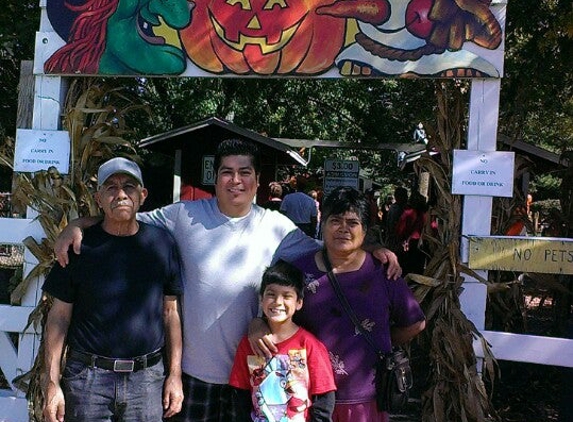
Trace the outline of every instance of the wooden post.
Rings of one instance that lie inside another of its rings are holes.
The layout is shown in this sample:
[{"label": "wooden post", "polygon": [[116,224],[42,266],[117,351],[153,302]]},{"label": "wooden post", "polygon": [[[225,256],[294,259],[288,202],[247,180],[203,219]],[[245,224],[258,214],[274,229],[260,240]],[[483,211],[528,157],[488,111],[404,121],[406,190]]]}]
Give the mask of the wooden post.
[{"label": "wooden post", "polygon": [[[500,79],[472,80],[470,103],[470,112],[467,145],[467,150],[491,152],[496,150],[499,107]],[[469,242],[466,236],[475,235],[489,235],[491,226],[492,204],[492,197],[466,195],[463,202],[462,217],[461,259],[464,264],[468,262]],[[466,276],[463,292],[460,296],[461,307],[468,319],[473,322],[478,330],[482,331],[485,327],[485,318],[487,291],[486,286],[474,278]],[[477,270],[478,274],[487,279],[488,272]]]},{"label": "wooden post", "polygon": [[20,77],[18,91],[17,123],[16,127],[21,128],[28,129],[32,127],[34,91],[33,61],[21,61]]}]

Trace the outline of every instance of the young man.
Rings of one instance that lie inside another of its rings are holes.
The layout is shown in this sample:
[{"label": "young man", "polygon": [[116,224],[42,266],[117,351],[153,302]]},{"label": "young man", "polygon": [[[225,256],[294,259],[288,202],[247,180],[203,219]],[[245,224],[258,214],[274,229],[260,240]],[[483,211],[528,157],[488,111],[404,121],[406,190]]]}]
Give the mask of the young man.
[{"label": "young man", "polygon": [[[220,142],[215,157],[216,181],[214,198],[195,201],[183,201],[137,216],[142,221],[165,228],[172,233],[181,252],[185,293],[183,300],[183,320],[184,340],[182,368],[185,398],[182,411],[173,419],[188,422],[230,422],[235,420],[236,410],[228,380],[237,346],[241,338],[247,331],[249,323],[258,313],[258,294],[263,271],[271,262],[281,258],[289,262],[304,254],[319,249],[320,245],[297,228],[286,216],[257,206],[254,201],[259,182],[261,165],[258,149],[253,143],[238,139],[231,139]],[[67,250],[71,244],[77,254],[82,238],[80,227],[95,223],[82,218],[67,227],[56,243],[55,250],[60,264],[66,265],[68,258]],[[384,248],[378,256],[389,264],[389,276],[399,275],[400,269],[395,255]],[[261,353],[269,354],[274,346],[261,343]]]},{"label": "young man", "polygon": [[[296,311],[300,310],[303,304],[304,275],[299,269],[283,261],[279,262],[266,269],[263,275],[261,289],[261,306],[270,329],[272,338],[278,349],[271,359],[258,356],[253,352],[246,335],[239,344],[230,377],[229,385],[237,388],[239,397],[245,405],[245,411],[241,420],[247,421],[278,420],[289,422],[327,422],[331,421],[335,398],[334,392],[336,388],[328,351],[312,334],[295,324],[292,319]],[[247,394],[241,394],[250,392],[251,401]],[[251,408],[254,414],[250,418]]]},{"label": "young man", "polygon": [[318,210],[315,201],[305,191],[307,181],[304,176],[300,175],[296,177],[295,192],[287,194],[283,199],[280,207],[280,211],[292,220],[295,224],[299,228],[310,237],[316,237],[316,229],[318,218]]},{"label": "young man", "polygon": [[[55,264],[42,289],[54,298],[45,327],[45,356],[44,415],[47,421],[110,421],[157,422],[180,411],[183,397],[181,374],[182,337],[178,298],[182,293],[179,259],[175,243],[169,234],[162,229],[136,221],[135,214],[147,196],[140,170],[136,163],[122,158],[113,158],[99,167],[96,200],[104,215],[103,222],[86,229],[80,255],[72,256],[66,269]],[[59,373],[66,340],[68,347],[64,372]],[[167,358],[166,365],[162,363],[164,353]]]}]

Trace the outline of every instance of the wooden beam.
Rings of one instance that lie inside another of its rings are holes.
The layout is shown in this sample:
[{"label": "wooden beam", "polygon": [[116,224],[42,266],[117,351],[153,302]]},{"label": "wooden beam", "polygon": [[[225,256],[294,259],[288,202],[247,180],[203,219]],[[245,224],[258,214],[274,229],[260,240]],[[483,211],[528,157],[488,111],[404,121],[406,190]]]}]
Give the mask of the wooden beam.
[{"label": "wooden beam", "polygon": [[[483,331],[482,334],[490,345],[495,358],[499,360],[503,360],[573,368],[573,339],[556,338],[500,332],[490,331]],[[478,357],[484,357],[483,349],[480,340],[474,341],[474,349]]]},{"label": "wooden beam", "polygon": [[469,258],[469,268],[508,271],[533,272],[551,274],[573,274],[573,239],[563,238],[518,237],[496,236],[478,236],[470,237]]}]

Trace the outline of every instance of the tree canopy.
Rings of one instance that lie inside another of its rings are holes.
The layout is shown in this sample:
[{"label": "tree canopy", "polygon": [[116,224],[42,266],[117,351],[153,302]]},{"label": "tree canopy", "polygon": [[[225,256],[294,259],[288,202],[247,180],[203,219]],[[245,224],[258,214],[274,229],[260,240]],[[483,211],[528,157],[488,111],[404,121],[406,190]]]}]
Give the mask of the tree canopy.
[{"label": "tree canopy", "polygon": [[[393,169],[385,166],[390,157],[359,150],[361,146],[371,143],[411,141],[414,127],[419,121],[430,124],[435,120],[436,99],[433,82],[428,80],[378,79],[349,80],[309,79],[175,79],[117,78],[113,83],[129,88],[151,111],[151,118],[143,114],[132,123],[137,129],[135,136],[141,138],[188,124],[209,116],[231,117],[236,124],[275,137],[334,140],[356,142],[357,150],[351,153],[359,157],[364,166],[386,173]],[[502,83],[500,110],[500,131],[514,139],[520,139],[561,152],[570,148],[573,143],[573,11],[569,0],[508,1],[506,32],[505,74]],[[40,12],[37,1],[21,1],[9,0],[0,11],[0,58],[3,70],[0,76],[0,136],[15,136],[17,89],[20,61],[33,59],[35,33],[38,29]],[[462,81],[457,84],[463,88],[468,84]]]}]

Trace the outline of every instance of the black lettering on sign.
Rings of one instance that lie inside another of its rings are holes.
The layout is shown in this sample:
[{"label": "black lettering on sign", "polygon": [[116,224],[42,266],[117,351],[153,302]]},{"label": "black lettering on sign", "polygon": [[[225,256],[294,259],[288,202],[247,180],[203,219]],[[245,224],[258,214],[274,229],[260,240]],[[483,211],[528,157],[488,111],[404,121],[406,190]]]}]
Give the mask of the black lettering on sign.
[{"label": "black lettering on sign", "polygon": [[513,258],[515,262],[515,260],[522,261],[528,261],[531,259],[532,255],[532,250],[528,248],[529,249],[522,249],[514,248],[514,253]]}]

